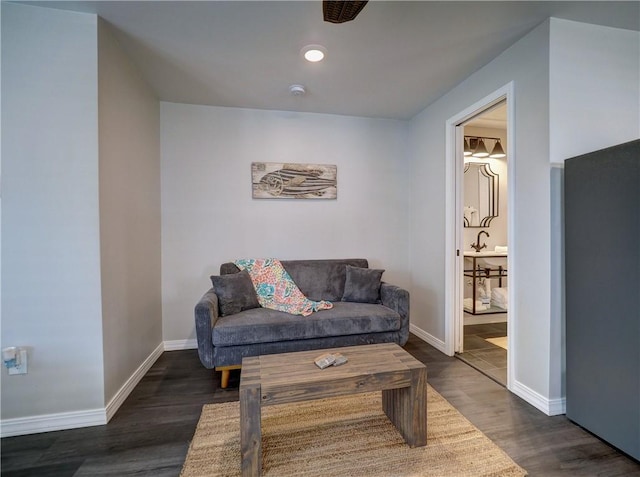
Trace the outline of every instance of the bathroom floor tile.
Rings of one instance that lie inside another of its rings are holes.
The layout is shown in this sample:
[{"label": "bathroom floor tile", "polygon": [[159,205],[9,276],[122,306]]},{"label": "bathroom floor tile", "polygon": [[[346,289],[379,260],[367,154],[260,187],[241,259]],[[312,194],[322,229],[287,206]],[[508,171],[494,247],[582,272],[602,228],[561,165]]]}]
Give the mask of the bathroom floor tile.
[{"label": "bathroom floor tile", "polygon": [[491,324],[469,325],[464,326],[464,353],[455,355],[456,357],[478,370],[502,385],[506,387],[507,375],[507,354],[506,350],[487,341],[486,338],[493,338],[507,335],[507,323],[493,323]]}]

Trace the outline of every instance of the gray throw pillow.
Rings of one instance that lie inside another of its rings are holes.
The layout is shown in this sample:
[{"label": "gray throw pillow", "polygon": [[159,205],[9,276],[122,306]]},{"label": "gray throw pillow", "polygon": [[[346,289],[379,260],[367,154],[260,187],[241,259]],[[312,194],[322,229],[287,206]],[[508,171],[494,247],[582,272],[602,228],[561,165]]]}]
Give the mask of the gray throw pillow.
[{"label": "gray throw pillow", "polygon": [[235,314],[245,310],[261,307],[260,306],[253,284],[247,270],[240,271],[242,272],[210,277],[217,297],[221,316],[225,316]]},{"label": "gray throw pillow", "polygon": [[345,287],[342,301],[350,302],[371,303],[380,303],[380,295],[381,277],[384,271],[381,269],[374,269],[355,267],[346,264],[346,276]]}]

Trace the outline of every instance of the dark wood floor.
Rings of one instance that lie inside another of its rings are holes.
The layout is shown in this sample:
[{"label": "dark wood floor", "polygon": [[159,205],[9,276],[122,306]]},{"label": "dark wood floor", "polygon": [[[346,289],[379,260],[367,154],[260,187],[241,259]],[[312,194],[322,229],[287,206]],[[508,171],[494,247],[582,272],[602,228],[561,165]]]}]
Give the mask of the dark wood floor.
[{"label": "dark wood floor", "polygon": [[[107,426],[46,433],[1,439],[1,476],[178,476],[197,423],[203,404],[238,400],[239,372],[232,373],[229,390],[219,389],[219,376],[201,367],[195,350],[164,352]],[[412,335],[404,348],[427,365],[429,383],[481,430],[533,476],[640,476],[640,465],[569,421],[564,416],[548,417],[510,393],[503,387],[458,359],[447,357]]]}]

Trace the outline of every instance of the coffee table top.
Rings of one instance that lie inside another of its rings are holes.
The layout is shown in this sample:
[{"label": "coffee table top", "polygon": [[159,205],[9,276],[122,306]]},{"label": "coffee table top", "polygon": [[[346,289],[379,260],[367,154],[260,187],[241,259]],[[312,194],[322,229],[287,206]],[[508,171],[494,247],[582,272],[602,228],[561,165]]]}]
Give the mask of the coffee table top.
[{"label": "coffee table top", "polygon": [[[240,388],[249,387],[261,387],[261,405],[279,404],[361,392],[407,387],[411,386],[411,369],[424,368],[424,364],[417,360],[398,345],[394,343],[366,345],[258,356],[243,359]],[[315,359],[322,354],[338,352],[348,358],[348,362],[340,366],[321,369],[314,364]]]}]

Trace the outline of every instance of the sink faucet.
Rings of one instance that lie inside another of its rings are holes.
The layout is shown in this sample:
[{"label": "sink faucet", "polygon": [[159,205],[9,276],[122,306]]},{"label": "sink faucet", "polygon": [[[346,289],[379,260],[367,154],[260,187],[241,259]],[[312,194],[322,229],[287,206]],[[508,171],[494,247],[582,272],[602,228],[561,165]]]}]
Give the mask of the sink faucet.
[{"label": "sink faucet", "polygon": [[487,237],[491,237],[490,236],[486,231],[482,230],[478,233],[477,238],[476,244],[472,243],[470,246],[478,252],[483,249],[487,247],[486,243],[480,245],[480,238],[481,234],[485,234]]}]

